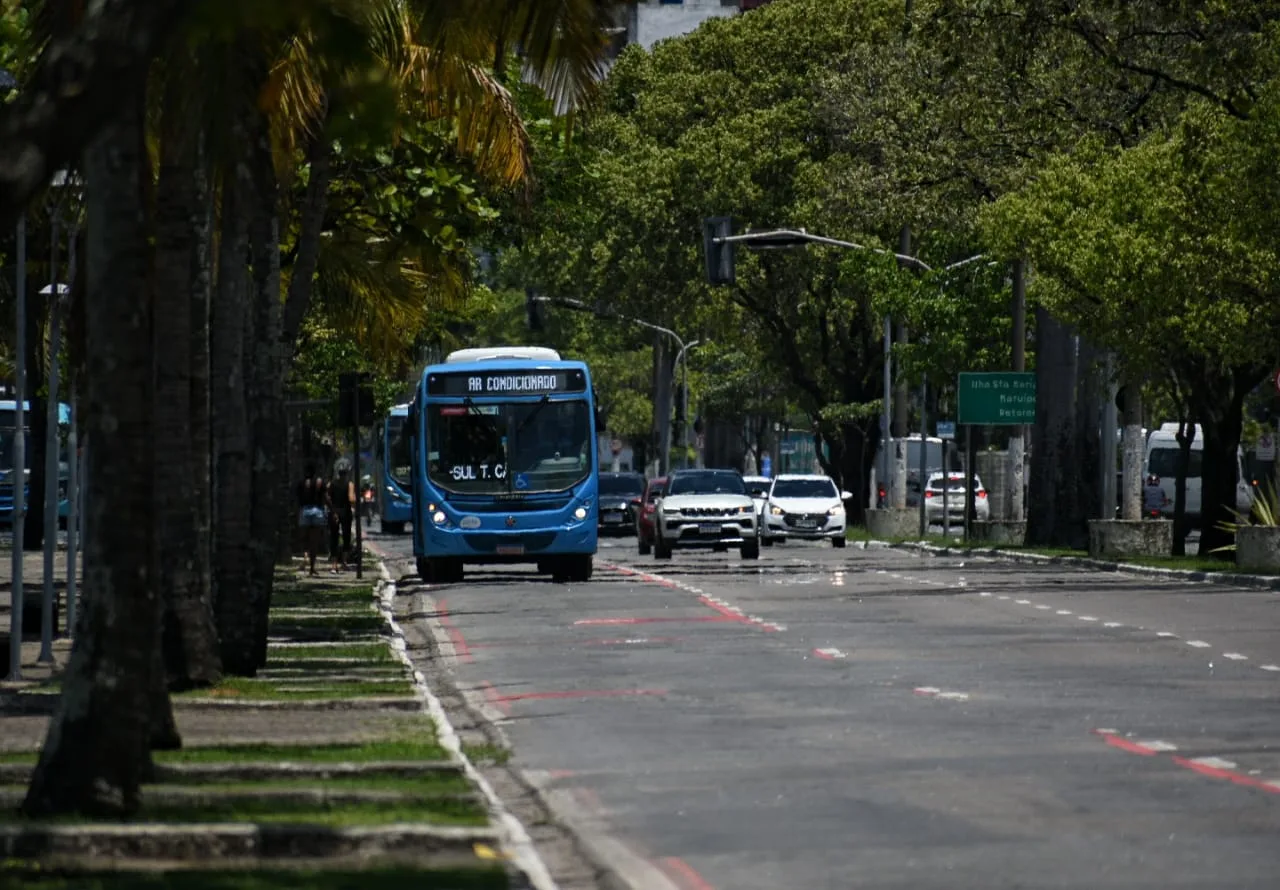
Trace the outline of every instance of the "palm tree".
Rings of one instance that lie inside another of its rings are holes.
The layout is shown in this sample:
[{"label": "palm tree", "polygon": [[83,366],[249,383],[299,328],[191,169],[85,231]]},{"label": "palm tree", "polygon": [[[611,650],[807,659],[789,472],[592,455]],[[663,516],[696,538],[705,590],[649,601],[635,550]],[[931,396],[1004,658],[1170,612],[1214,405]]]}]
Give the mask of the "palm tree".
[{"label": "palm tree", "polygon": [[85,425],[94,447],[89,451],[85,559],[94,570],[85,574],[85,606],[67,669],[64,688],[22,810],[30,817],[65,812],[128,813],[137,809],[139,785],[149,769],[153,710],[152,683],[159,643],[159,601],[146,569],[150,560],[149,517],[151,506],[150,398],[138,398],[149,393],[152,373],[149,301],[137,298],[147,288],[149,234],[141,196],[146,169],[142,149],[142,84],[138,82],[118,117],[103,129],[84,158],[89,216],[87,325],[95,334],[88,340]]},{"label": "palm tree", "polygon": [[155,463],[155,539],[153,572],[165,600],[163,652],[168,684],[176,690],[212,685],[221,678],[221,664],[208,579],[208,450],[201,446],[208,441],[208,362],[207,353],[210,229],[210,204],[203,122],[188,100],[186,87],[193,70],[181,54],[173,53],[160,90],[159,165],[155,203],[154,322],[155,393],[153,440],[158,459]]}]

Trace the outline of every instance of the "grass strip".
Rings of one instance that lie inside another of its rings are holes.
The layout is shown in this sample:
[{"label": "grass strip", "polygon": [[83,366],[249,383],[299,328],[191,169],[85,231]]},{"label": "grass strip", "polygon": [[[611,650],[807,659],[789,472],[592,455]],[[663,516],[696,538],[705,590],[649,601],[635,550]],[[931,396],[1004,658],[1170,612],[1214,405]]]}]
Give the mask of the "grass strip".
[{"label": "grass strip", "polygon": [[268,664],[280,664],[306,660],[355,659],[374,663],[393,663],[395,660],[387,643],[349,643],[321,644],[310,646],[268,646]]},{"label": "grass strip", "polygon": [[277,684],[274,680],[235,677],[226,679],[213,687],[174,694],[174,699],[240,699],[270,701],[320,700],[399,696],[413,695],[413,685],[407,680],[373,683],[361,681],[352,681],[325,683],[323,678],[317,678],[317,685],[309,688]]},{"label": "grass strip", "polygon": [[286,608],[315,607],[320,608],[341,607],[351,609],[359,607],[367,608],[374,602],[371,588],[352,589],[348,588],[327,591],[299,586],[272,592],[271,608]]},{"label": "grass strip", "polygon": [[203,747],[157,752],[153,755],[158,763],[191,763],[286,761],[308,763],[441,760],[448,759],[448,754],[435,740],[434,731],[427,731],[419,738],[410,739],[404,738],[376,740],[362,743],[327,745],[284,745],[252,744],[228,746]]},{"label": "grass strip", "polygon": [[47,869],[33,870],[25,874],[18,871],[0,873],[0,890],[369,890],[426,890],[506,890],[510,885],[504,870],[495,866],[478,866],[474,868],[430,870],[402,868],[376,868],[354,871],[279,870],[227,871],[116,872],[108,874],[65,873],[49,874]]},{"label": "grass strip", "polygon": [[[195,805],[173,801],[151,802],[144,795],[141,808],[131,822],[198,823],[278,823],[323,825],[332,827],[382,825],[402,822],[447,825],[480,826],[487,824],[487,815],[482,807],[464,800],[427,798],[393,803],[345,801],[333,803],[321,803],[272,799],[234,798],[226,801],[204,800]],[[0,809],[0,823],[33,822],[16,811]],[[94,824],[100,821],[81,817],[47,819],[50,824]]]}]

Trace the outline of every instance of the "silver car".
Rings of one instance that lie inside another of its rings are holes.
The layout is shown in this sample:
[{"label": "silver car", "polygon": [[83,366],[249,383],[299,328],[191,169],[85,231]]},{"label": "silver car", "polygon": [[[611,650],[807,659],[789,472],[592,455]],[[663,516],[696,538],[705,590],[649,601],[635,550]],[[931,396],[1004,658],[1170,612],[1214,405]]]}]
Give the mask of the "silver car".
[{"label": "silver car", "polygon": [[759,558],[760,539],[756,505],[748,494],[741,475],[733,470],[679,470],[670,474],[665,493],[659,504],[655,525],[654,555],[659,559],[670,559],[673,549],[694,547],[725,549],[732,544],[738,546],[743,559]]},{"label": "silver car", "polygon": [[[966,496],[965,473],[953,471],[946,474],[945,496],[948,524],[958,526],[964,523]],[[939,525],[943,523],[944,507],[944,474],[939,472],[930,475],[924,491],[926,520],[930,525]],[[990,517],[990,505],[987,493],[979,477],[974,474],[974,500],[975,518],[979,521],[988,521]]]}]

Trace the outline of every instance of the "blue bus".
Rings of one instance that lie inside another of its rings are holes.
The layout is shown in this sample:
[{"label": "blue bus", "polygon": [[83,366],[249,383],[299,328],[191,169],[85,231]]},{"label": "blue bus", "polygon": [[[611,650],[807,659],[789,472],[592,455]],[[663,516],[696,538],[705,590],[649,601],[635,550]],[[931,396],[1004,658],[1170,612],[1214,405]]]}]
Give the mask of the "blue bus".
[{"label": "blue bus", "polygon": [[586,364],[562,359],[556,351],[536,346],[459,350],[424,370],[408,414],[412,438],[413,545],[419,573],[427,583],[460,583],[466,564],[533,563],[557,582],[584,582],[591,577],[597,545],[597,465],[595,397]]},{"label": "blue bus", "polygon": [[406,523],[412,521],[411,473],[412,453],[409,444],[409,432],[405,427],[409,411],[409,404],[395,405],[378,428],[373,457],[375,466],[373,476],[376,491],[381,530],[387,534],[404,534]]},{"label": "blue bus", "polygon": [[[17,404],[15,400],[0,400],[0,526],[12,526],[14,500],[13,473],[13,449],[15,437],[15,421]],[[66,435],[70,425],[70,406],[65,403],[58,403],[59,429],[56,440],[59,450],[58,514],[60,527],[65,527],[69,511],[68,490],[69,470]],[[32,454],[30,442],[30,421],[31,403],[24,400],[24,446],[27,464],[24,491],[24,502],[29,505],[31,501],[29,482]]]}]

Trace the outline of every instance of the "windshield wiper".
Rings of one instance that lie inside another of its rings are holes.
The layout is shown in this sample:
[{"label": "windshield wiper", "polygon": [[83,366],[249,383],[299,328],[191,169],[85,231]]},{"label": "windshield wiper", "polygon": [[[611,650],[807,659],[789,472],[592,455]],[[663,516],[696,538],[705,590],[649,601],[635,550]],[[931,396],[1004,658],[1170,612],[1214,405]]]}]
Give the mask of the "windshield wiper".
[{"label": "windshield wiper", "polygon": [[538,414],[550,401],[550,395],[543,395],[530,413],[521,423],[516,429],[515,433],[517,437],[523,430]]}]

